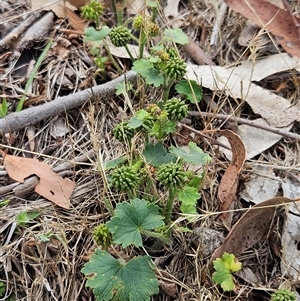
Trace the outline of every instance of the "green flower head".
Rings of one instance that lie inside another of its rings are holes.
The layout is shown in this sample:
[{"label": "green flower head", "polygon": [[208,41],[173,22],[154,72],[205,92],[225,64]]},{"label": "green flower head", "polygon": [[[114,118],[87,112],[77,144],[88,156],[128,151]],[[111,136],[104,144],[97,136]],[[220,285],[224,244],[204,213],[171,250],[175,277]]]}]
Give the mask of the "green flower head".
[{"label": "green flower head", "polygon": [[126,192],[130,192],[136,188],[139,184],[139,176],[138,174],[132,167],[128,166],[122,166],[114,171],[112,174],[112,185],[118,190]]},{"label": "green flower head", "polygon": [[93,0],[88,4],[86,5],[81,8],[81,16],[87,20],[92,21],[97,21],[103,13],[103,7],[101,3],[95,0]]},{"label": "green flower head", "polygon": [[112,235],[109,230],[106,224],[101,224],[94,228],[93,233],[93,237],[97,245],[104,247],[106,249],[111,245],[112,241]]},{"label": "green flower head", "polygon": [[133,138],[134,134],[134,129],[130,128],[129,129],[128,122],[122,122],[122,123],[115,125],[115,127],[113,129],[113,133],[116,139],[120,141],[121,142],[129,141]]},{"label": "green flower head", "polygon": [[157,178],[160,184],[167,187],[171,186],[176,187],[183,185],[187,180],[186,172],[183,170],[183,166],[181,164],[175,163],[167,163],[169,164],[164,164],[159,167],[157,173]]},{"label": "green flower head", "polygon": [[284,289],[280,289],[276,291],[271,295],[271,301],[295,301],[296,299],[296,297],[294,293],[289,290]]},{"label": "green flower head", "polygon": [[170,60],[166,62],[165,69],[166,74],[171,78],[178,80],[182,79],[186,72],[186,65],[184,61],[182,59],[176,58],[172,59],[172,57]]},{"label": "green flower head", "polygon": [[129,41],[131,38],[131,34],[129,30],[125,27],[121,25],[120,26],[113,28],[110,33],[110,37],[111,41],[114,46],[119,47],[126,46]]},{"label": "green flower head", "polygon": [[167,112],[168,114],[168,118],[171,120],[175,121],[179,121],[186,117],[188,114],[188,106],[183,100],[174,97],[166,101],[166,102],[163,107]]}]

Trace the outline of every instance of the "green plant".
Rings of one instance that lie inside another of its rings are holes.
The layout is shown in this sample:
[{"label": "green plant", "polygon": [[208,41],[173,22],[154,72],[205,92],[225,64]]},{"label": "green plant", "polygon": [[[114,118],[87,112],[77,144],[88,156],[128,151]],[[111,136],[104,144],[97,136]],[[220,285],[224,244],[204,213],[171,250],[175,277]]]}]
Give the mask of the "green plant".
[{"label": "green plant", "polygon": [[[154,265],[149,256],[138,256],[126,262],[121,258],[116,259],[105,250],[99,250],[97,249],[88,263],[86,263],[81,271],[87,276],[87,286],[92,288],[97,301],[98,300],[126,300],[131,301],[150,300],[150,296],[158,293],[158,281],[155,276]],[[162,234],[156,232],[155,229],[164,225],[163,219],[159,212],[159,207],[152,204],[148,204],[145,200],[139,199],[133,199],[128,202],[117,204],[114,215],[106,225],[100,225],[94,229],[94,236],[98,238],[100,233],[101,244],[104,240],[106,247],[108,241],[116,244],[120,244],[124,248],[130,245],[138,247],[142,247],[142,235],[164,238]]]},{"label": "green plant", "polygon": [[234,254],[230,254],[226,252],[222,255],[222,257],[221,258],[217,258],[217,259],[213,261],[213,264],[215,271],[212,276],[213,281],[215,281],[215,283],[220,284],[223,290],[226,291],[230,291],[234,290],[235,287],[232,273],[240,271],[242,267],[242,264],[235,258]]},{"label": "green plant", "polygon": [[37,217],[41,214],[41,212],[35,211],[30,212],[26,211],[23,211],[17,215],[16,218],[17,225],[21,227],[22,226],[24,226],[31,221]]},{"label": "green plant", "polygon": [[16,109],[16,112],[20,112],[23,108],[24,103],[26,99],[26,94],[32,85],[34,78],[38,71],[43,61],[47,54],[53,43],[53,41],[51,38],[46,45],[44,49],[34,67],[25,86],[24,93],[19,102]]},{"label": "green plant", "polygon": [[[134,91],[131,95],[143,94],[150,86],[159,88],[163,95],[158,101],[148,103],[146,107],[137,110],[128,121],[124,121],[115,125],[112,131],[116,139],[126,147],[126,154],[105,163],[105,171],[111,190],[121,192],[126,201],[116,204],[115,209],[103,199],[111,215],[109,221],[96,227],[93,232],[93,238],[102,250],[97,250],[81,271],[87,276],[87,286],[92,288],[97,300],[118,300],[123,301],[150,300],[150,296],[158,292],[158,282],[155,276],[153,263],[148,256],[138,256],[126,262],[121,258],[115,258],[109,252],[111,246],[117,244],[123,248],[134,247],[143,249],[144,238],[158,246],[170,242],[174,204],[179,201],[181,213],[185,214],[187,219],[197,214],[197,203],[201,196],[199,191],[203,184],[205,173],[204,166],[201,171],[196,173],[189,167],[193,164],[205,166],[211,159],[209,155],[203,152],[194,142],[190,142],[186,150],[169,144],[169,136],[176,132],[177,123],[188,116],[188,104],[186,100],[196,103],[202,99],[202,90],[196,82],[183,80],[186,70],[186,64],[180,56],[176,45],[188,44],[188,39],[181,29],[165,29],[162,33],[160,42],[155,46],[151,46],[151,39],[161,32],[156,20],[158,1],[147,0],[146,4],[152,13],[149,17],[143,13],[134,18],[131,30],[126,22],[120,22],[120,17],[114,29],[103,26],[98,29],[88,28],[85,32],[85,41],[93,41],[94,45],[91,50],[95,56],[101,57],[101,47],[106,48],[108,60],[118,67],[109,53],[108,38],[114,46],[126,49],[132,64],[132,69],[139,74],[139,87],[142,92]],[[134,88],[123,81],[116,88],[116,95],[125,94],[130,97],[130,93]],[[128,45],[132,40],[138,43],[138,54],[130,53]],[[170,92],[176,91],[184,97],[171,97]],[[103,70],[103,60],[99,60],[98,68]],[[145,48],[151,54],[144,58]]]},{"label": "green plant", "polygon": [[290,291],[291,290],[283,289],[278,289],[278,290],[274,292],[271,296],[271,301],[295,301],[296,299],[295,293]]},{"label": "green plant", "polygon": [[101,3],[95,0],[93,0],[88,4],[84,5],[81,9],[81,16],[87,20],[90,21],[95,21],[98,27],[100,25],[99,20],[103,13],[103,7]]},{"label": "green plant", "polygon": [[11,201],[8,199],[4,200],[0,200],[0,208],[5,206]]},{"label": "green plant", "polygon": [[133,129],[128,126],[128,122],[122,122],[122,123],[115,125],[115,127],[113,129],[113,133],[116,139],[120,141],[121,142],[130,142],[134,135],[134,129]]},{"label": "green plant", "polygon": [[1,104],[0,105],[0,118],[2,118],[6,116],[8,112],[8,110],[7,101],[5,97],[4,97]]},{"label": "green plant", "polygon": [[93,237],[98,246],[102,246],[106,251],[112,242],[112,236],[106,224],[101,224],[94,228],[93,233]]},{"label": "green plant", "polygon": [[0,281],[0,297],[1,297],[5,294],[6,288],[6,287],[3,281]]}]

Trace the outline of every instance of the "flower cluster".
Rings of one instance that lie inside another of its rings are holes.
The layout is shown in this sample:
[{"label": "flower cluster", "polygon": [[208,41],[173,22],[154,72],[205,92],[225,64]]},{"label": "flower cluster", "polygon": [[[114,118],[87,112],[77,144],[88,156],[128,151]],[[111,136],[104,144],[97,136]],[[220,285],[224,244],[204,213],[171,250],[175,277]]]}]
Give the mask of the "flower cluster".
[{"label": "flower cluster", "polygon": [[111,245],[112,241],[112,235],[109,230],[106,224],[101,224],[94,228],[93,233],[93,237],[97,245],[101,246],[106,249]]},{"label": "flower cluster", "polygon": [[112,185],[118,190],[126,192],[129,192],[133,190],[138,186],[139,182],[139,176],[138,174],[132,167],[128,166],[122,166],[114,171],[112,174]]},{"label": "flower cluster", "polygon": [[103,7],[101,3],[95,0],[93,0],[88,4],[86,5],[81,8],[81,14],[84,19],[91,21],[97,21],[99,18],[103,13]]},{"label": "flower cluster", "polygon": [[133,138],[134,134],[134,129],[130,128],[129,127],[127,122],[123,122],[119,124],[116,124],[114,128],[113,129],[113,133],[116,139],[120,141],[121,142],[129,141]]},{"label": "flower cluster", "polygon": [[289,290],[283,289],[279,289],[273,293],[271,297],[271,301],[295,301],[296,299],[296,297],[294,293]]},{"label": "flower cluster", "polygon": [[166,102],[163,107],[166,112],[167,112],[168,116],[169,119],[175,121],[179,121],[186,117],[188,114],[188,106],[183,100],[174,97],[166,101]]},{"label": "flower cluster", "polygon": [[112,43],[114,46],[119,47],[126,46],[129,41],[131,38],[131,34],[129,30],[125,27],[121,25],[112,29],[109,35]]},{"label": "flower cluster", "polygon": [[167,163],[169,164],[164,164],[159,167],[157,173],[157,178],[161,185],[167,187],[171,186],[176,187],[183,185],[187,180],[187,176],[185,171],[183,169],[182,165],[177,163]]}]

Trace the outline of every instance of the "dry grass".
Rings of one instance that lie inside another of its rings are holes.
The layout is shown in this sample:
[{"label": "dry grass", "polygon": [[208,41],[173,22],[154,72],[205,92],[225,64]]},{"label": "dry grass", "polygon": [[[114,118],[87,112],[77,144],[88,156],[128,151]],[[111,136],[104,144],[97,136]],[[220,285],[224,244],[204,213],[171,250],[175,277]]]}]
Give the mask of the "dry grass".
[{"label": "dry grass", "polygon": [[[94,300],[90,291],[84,287],[85,279],[80,270],[96,247],[91,235],[93,228],[100,223],[106,221],[110,215],[104,202],[104,198],[113,206],[124,199],[124,195],[120,195],[109,189],[102,163],[122,155],[129,150],[113,138],[112,129],[122,114],[130,114],[130,106],[136,109],[148,102],[161,97],[161,91],[146,91],[137,101],[137,96],[131,95],[127,103],[120,98],[104,99],[92,98],[82,107],[46,120],[35,126],[35,157],[55,166],[90,152],[90,158],[67,171],[67,175],[76,182],[71,208],[67,210],[56,207],[33,192],[19,197],[12,192],[1,195],[2,199],[10,199],[10,204],[0,209],[0,280],[6,284],[8,289],[6,297],[10,294],[17,300],[56,300],[83,301]],[[250,267],[260,279],[260,283],[255,287],[240,279],[237,293],[224,294],[213,284],[207,272],[207,259],[202,256],[201,249],[193,244],[193,235],[175,231],[172,237],[172,244],[152,256],[158,267],[166,272],[158,277],[163,282],[177,283],[178,297],[171,297],[164,291],[151,299],[159,301],[184,300],[207,301],[230,300],[268,300],[268,294],[258,288],[263,287],[276,288],[281,280],[279,261],[270,249],[268,240],[258,244],[241,257],[244,265]],[[219,33],[220,41],[215,47],[210,47],[210,37],[220,5],[215,1],[205,1],[193,0],[183,6],[183,16],[187,15],[189,10],[194,12],[186,19],[185,28],[190,34],[218,65],[238,64],[250,52],[255,59],[269,54],[255,45],[243,46],[238,45],[239,35],[246,20],[231,11]],[[74,40],[77,44],[71,46],[72,56],[63,61],[49,59],[49,64],[43,68],[49,71],[48,75],[36,89],[43,87],[47,90],[51,98],[74,92],[94,84],[93,69],[84,59],[90,57],[80,39]],[[187,225],[185,221],[177,220],[177,225],[190,227],[201,226],[227,232],[214,213],[218,211],[217,190],[220,178],[228,162],[209,139],[197,140],[198,144],[214,158],[208,170],[207,178],[199,208],[203,214],[191,225]],[[293,174],[293,170],[299,168],[300,147],[298,143],[284,139],[252,161],[278,166],[275,174],[283,178]],[[213,99],[216,105],[215,113],[238,112],[239,116],[254,116],[248,106],[226,97],[220,92],[205,91],[205,97]],[[28,156],[28,139],[24,130],[14,134],[13,149],[8,144],[7,137],[3,139],[1,147],[6,147],[12,155]],[[282,92],[284,96],[294,102],[300,99],[299,75],[287,72],[283,75],[288,78],[288,85]],[[8,6],[0,10],[1,17],[8,19],[16,15],[21,15],[30,9],[24,0],[12,5],[8,0]],[[22,89],[22,80],[15,80],[10,72],[4,83],[0,83],[1,93],[18,94]],[[22,227],[16,226],[15,217],[24,210],[42,212],[38,218]],[[61,142],[51,135],[51,128],[57,118],[61,118],[69,131]],[[199,129],[212,129],[220,126],[218,121],[208,118],[201,120],[191,119],[192,125]],[[62,79],[67,69],[72,71],[73,77],[72,88],[65,86]],[[282,216],[277,216],[270,231],[279,232],[282,226]],[[13,183],[4,172],[1,176],[0,183],[3,187]],[[129,249],[125,251],[129,257],[138,254],[138,250]],[[7,24],[12,27],[20,22],[20,18],[14,18]],[[268,87],[272,86],[272,79],[262,81],[261,85]],[[41,242],[41,235],[48,236],[49,242]],[[6,60],[0,67],[0,71],[8,67]],[[203,109],[209,111],[211,107],[203,102]],[[294,8],[300,7],[299,1],[293,1]],[[299,132],[299,124],[295,124],[293,131]],[[238,207],[242,208],[246,205],[239,202]],[[248,165],[245,176],[252,168]],[[14,102],[17,97],[13,97],[9,100]],[[11,89],[6,89],[4,85],[9,85]],[[174,214],[175,219],[180,216]]]}]

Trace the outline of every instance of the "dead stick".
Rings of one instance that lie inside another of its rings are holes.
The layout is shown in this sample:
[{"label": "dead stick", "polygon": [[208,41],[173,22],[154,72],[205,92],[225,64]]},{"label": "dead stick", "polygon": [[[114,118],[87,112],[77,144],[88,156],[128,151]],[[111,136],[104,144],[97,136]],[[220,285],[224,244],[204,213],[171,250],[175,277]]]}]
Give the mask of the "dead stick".
[{"label": "dead stick", "polygon": [[180,127],[183,127],[198,135],[211,141],[212,141],[213,144],[217,145],[226,149],[231,150],[231,148],[221,142],[218,141],[210,136],[206,135],[201,131],[195,129],[187,125],[182,123],[178,123],[179,128]]},{"label": "dead stick", "polygon": [[278,128],[272,127],[271,126],[258,124],[257,122],[229,115],[218,114],[203,112],[192,111],[188,113],[191,116],[197,116],[201,117],[202,116],[216,118],[214,119],[226,120],[238,123],[239,124],[244,124],[252,127],[259,128],[263,130],[277,134],[282,136],[288,138],[298,141],[300,141],[300,135],[282,130]]},{"label": "dead stick", "polygon": [[106,102],[110,96],[114,94],[116,85],[121,82],[125,80],[132,83],[136,81],[137,75],[134,71],[130,71],[125,74],[115,79],[104,84],[93,87],[67,96],[61,97],[47,103],[21,111],[22,112],[12,113],[4,118],[0,119],[0,134],[10,133],[16,131],[20,130],[28,126],[33,125],[52,116],[54,116],[66,111],[80,106],[84,104],[88,99],[94,95],[100,98],[100,101]]}]

